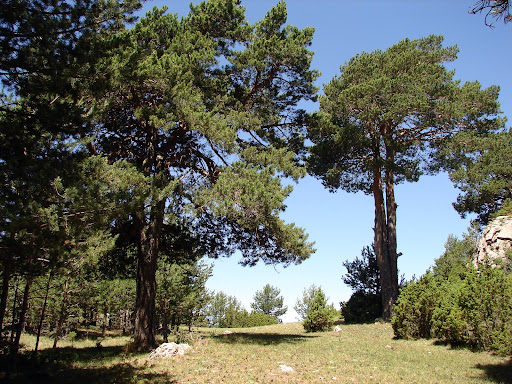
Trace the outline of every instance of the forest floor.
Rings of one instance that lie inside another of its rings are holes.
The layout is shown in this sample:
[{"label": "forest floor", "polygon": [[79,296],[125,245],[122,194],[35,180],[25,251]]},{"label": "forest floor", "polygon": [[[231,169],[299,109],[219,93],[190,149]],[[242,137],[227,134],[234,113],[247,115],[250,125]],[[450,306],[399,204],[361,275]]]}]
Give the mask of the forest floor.
[{"label": "forest floor", "polygon": [[[158,360],[148,360],[149,354],[136,354],[129,351],[130,338],[113,335],[102,340],[100,348],[94,335],[69,341],[61,341],[53,356],[49,339],[43,340],[36,364],[32,362],[30,346],[34,345],[34,339],[26,335],[22,341],[26,348],[18,363],[18,372],[11,376],[10,383],[72,383],[76,384],[117,383],[254,383],[478,383],[512,383],[512,359],[483,352],[474,352],[465,348],[455,348],[427,340],[394,340],[390,324],[341,325],[342,332],[305,333],[300,323],[294,323],[263,327],[239,329],[229,329],[234,333],[223,335],[224,329],[195,329],[195,339],[192,353]],[[291,368],[291,372],[283,372],[282,365]]]}]

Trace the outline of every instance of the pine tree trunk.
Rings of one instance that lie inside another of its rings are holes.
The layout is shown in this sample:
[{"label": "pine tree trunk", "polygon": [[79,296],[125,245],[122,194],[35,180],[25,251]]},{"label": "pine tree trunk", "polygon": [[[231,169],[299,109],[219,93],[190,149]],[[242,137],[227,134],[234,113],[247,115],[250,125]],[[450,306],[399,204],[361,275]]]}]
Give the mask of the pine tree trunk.
[{"label": "pine tree trunk", "polygon": [[36,341],[33,353],[33,359],[35,360],[37,356],[37,354],[40,338],[41,333],[45,315],[47,304],[52,276],[52,271],[50,271],[46,287],[44,300],[37,331]]},{"label": "pine tree trunk", "polygon": [[14,291],[14,295],[12,309],[11,327],[10,344],[13,345],[14,343],[15,329],[16,319],[16,315],[18,300],[19,283],[19,279],[17,277],[16,280]]},{"label": "pine tree trunk", "polygon": [[146,224],[140,225],[140,238],[136,284],[135,326],[134,330],[135,348],[140,351],[148,351],[155,347],[156,343],[155,332],[155,311],[156,289],[156,274],[159,245],[159,239],[163,223],[165,205],[165,201],[160,201],[152,207],[152,211]]},{"label": "pine tree trunk", "polygon": [[28,308],[29,295],[32,282],[33,278],[32,271],[33,263],[33,259],[30,254],[28,262],[28,269],[25,281],[25,286],[21,310],[19,317],[18,324],[16,331],[16,335],[13,343],[11,347],[11,354],[14,359],[18,352],[21,335],[24,329],[26,313]]},{"label": "pine tree trunk", "polygon": [[16,317],[16,309],[18,298],[18,288],[19,280],[17,276],[14,289],[14,298],[12,308],[11,330],[10,339],[9,361],[8,362],[5,377],[9,380],[11,374],[15,369],[17,355],[11,353],[13,348],[14,344]]},{"label": "pine tree trunk", "polygon": [[[397,256],[397,245],[396,222],[397,218],[396,214],[397,206],[394,193],[394,172],[387,165],[385,175],[386,207],[386,227],[387,249],[387,260],[389,275],[389,292],[383,298],[383,317],[387,320],[393,316],[393,307],[398,296],[398,279]],[[386,144],[386,160],[387,164],[395,164],[395,152],[392,144]],[[386,140],[392,143],[393,139]]]},{"label": "pine tree trunk", "polygon": [[6,261],[4,264],[4,270],[2,288],[2,294],[0,300],[0,334],[3,329],[3,323],[7,307],[8,294],[9,290],[9,284],[10,282],[12,265],[10,261]]},{"label": "pine tree trunk", "polygon": [[171,321],[170,328],[172,331],[176,331],[177,325],[177,320],[176,313],[174,312],[171,317]]},{"label": "pine tree trunk", "polygon": [[107,310],[104,310],[103,315],[102,332],[102,336],[100,337],[105,338],[106,336],[107,322],[108,318],[108,314]]},{"label": "pine tree trunk", "polygon": [[66,319],[67,315],[68,297],[69,293],[68,288],[69,280],[69,276],[67,276],[65,281],[63,295],[62,303],[59,316],[54,338],[54,342],[52,348],[52,361],[54,356],[57,345],[59,339],[63,333],[64,323]]},{"label": "pine tree trunk", "polygon": [[168,336],[169,332],[168,325],[168,314],[167,305],[165,304],[164,303],[162,325],[163,337],[163,341],[166,343],[168,343]]},{"label": "pine tree trunk", "polygon": [[393,284],[391,276],[391,267],[389,262],[388,251],[387,227],[386,208],[383,193],[382,177],[380,169],[374,170],[373,191],[375,210],[374,245],[375,253],[380,274],[382,303],[383,307],[382,318],[385,320],[390,320],[392,316],[393,294]]},{"label": "pine tree trunk", "polygon": [[386,307],[387,315],[390,319],[393,315],[393,307],[398,297],[398,278],[397,255],[397,243],[396,224],[397,218],[396,214],[397,206],[394,193],[394,178],[392,170],[386,173],[386,201],[387,223],[387,237],[388,259],[391,289],[390,294],[386,299],[387,300]]}]

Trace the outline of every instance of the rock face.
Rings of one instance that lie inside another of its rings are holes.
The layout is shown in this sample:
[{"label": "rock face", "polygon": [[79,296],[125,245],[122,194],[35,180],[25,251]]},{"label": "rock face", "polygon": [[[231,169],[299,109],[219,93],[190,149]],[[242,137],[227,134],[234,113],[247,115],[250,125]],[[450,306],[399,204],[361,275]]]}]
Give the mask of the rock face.
[{"label": "rock face", "polygon": [[506,252],[512,247],[512,216],[500,216],[488,224],[477,244],[477,251],[473,261],[475,265],[477,265],[483,262],[488,258],[491,264],[496,264],[496,259],[501,259],[507,262]]},{"label": "rock face", "polygon": [[192,347],[187,344],[177,344],[173,342],[171,343],[164,343],[150,353],[149,359],[159,359],[177,355],[183,355],[190,351]]}]

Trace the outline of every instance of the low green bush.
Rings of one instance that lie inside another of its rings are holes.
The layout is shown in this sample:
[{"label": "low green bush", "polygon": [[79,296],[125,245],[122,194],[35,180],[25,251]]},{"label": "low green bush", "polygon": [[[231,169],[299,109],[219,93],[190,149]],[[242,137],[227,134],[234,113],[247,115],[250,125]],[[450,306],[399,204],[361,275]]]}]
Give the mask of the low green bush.
[{"label": "low green bush", "polygon": [[429,271],[418,280],[414,280],[406,284],[402,288],[394,309],[394,316],[392,319],[392,326],[396,337],[403,338],[428,338],[432,337],[432,317],[435,309],[438,307],[440,294],[439,286],[432,272]]},{"label": "low green bush", "polygon": [[361,323],[372,322],[381,316],[382,310],[382,302],[380,294],[370,293],[362,291],[356,291],[351,295],[350,299],[346,302],[341,303],[341,312],[345,322],[348,323]]},{"label": "low green bush", "polygon": [[478,269],[469,264],[466,269],[464,274],[453,275],[448,279],[437,277],[431,272],[427,272],[421,279],[408,283],[401,291],[395,307],[395,313],[391,323],[396,337],[401,338],[427,338],[434,337],[449,343],[458,344],[463,343],[474,348],[493,351],[503,354],[512,354],[512,276],[501,268],[488,265],[480,265]]},{"label": "low green bush", "polygon": [[245,310],[243,310],[236,315],[235,321],[232,327],[241,328],[253,327],[271,325],[279,323],[277,317],[265,314],[265,313],[254,311],[250,312],[250,313]]},{"label": "low green bush", "polygon": [[468,344],[487,350],[492,350],[507,354],[512,354],[512,276],[501,269],[487,265],[477,270],[473,268],[469,271],[462,290],[459,304],[468,328],[467,339]]},{"label": "low green bush", "polygon": [[460,307],[460,300],[464,285],[464,281],[459,278],[454,278],[442,283],[440,290],[442,294],[439,300],[439,305],[434,311],[432,318],[432,326],[435,337],[455,344],[463,342],[467,339],[468,327],[462,311]]}]

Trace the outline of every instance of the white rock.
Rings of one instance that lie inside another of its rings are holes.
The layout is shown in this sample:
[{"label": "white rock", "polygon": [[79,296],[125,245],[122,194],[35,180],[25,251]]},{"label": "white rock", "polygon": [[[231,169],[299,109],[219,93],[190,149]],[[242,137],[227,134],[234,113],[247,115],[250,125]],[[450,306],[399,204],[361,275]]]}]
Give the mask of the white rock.
[{"label": "white rock", "polygon": [[287,373],[291,373],[295,372],[293,368],[283,364],[279,366],[281,367],[280,368],[282,372]]},{"label": "white rock", "polygon": [[151,352],[148,358],[151,359],[159,359],[177,355],[184,355],[192,349],[190,345],[186,344],[177,344],[173,342],[171,343],[163,343],[157,348]]},{"label": "white rock", "polygon": [[337,325],[334,329],[334,331],[338,333],[342,331],[342,328],[338,326]]}]

